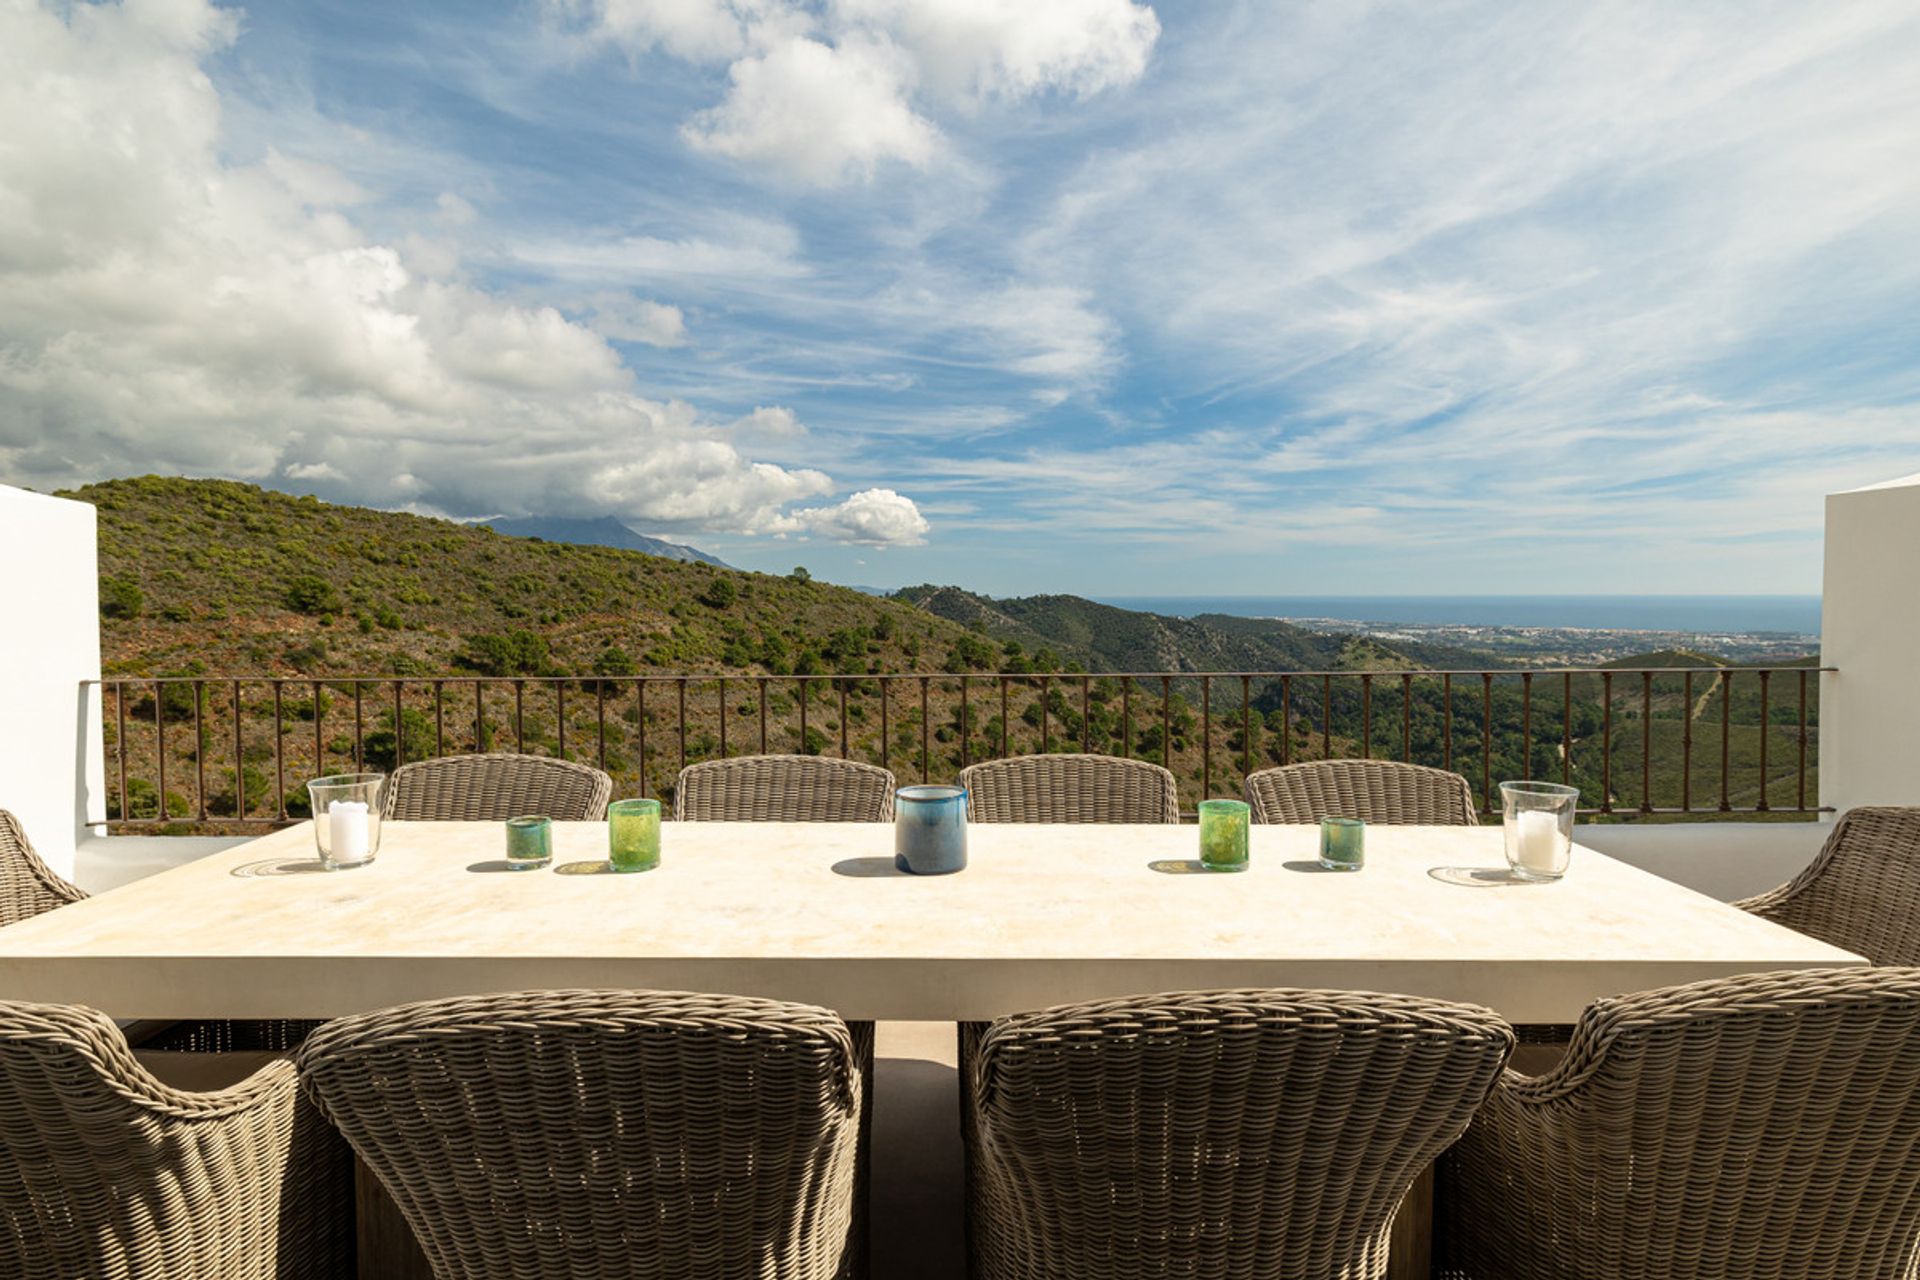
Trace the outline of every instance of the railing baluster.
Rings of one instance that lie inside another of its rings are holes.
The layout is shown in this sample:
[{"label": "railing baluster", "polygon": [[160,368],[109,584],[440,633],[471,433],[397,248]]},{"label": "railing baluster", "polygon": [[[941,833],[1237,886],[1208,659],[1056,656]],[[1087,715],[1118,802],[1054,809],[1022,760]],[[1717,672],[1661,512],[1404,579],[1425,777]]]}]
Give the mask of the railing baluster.
[{"label": "railing baluster", "polygon": [[404,731],[403,698],[402,681],[396,680],[392,682],[393,694],[393,711],[395,748],[394,765],[396,769],[406,762]]},{"label": "railing baluster", "polygon": [[567,717],[565,702],[565,695],[567,682],[564,678],[553,681],[556,698],[556,757],[563,760],[567,759],[566,742]]},{"label": "railing baluster", "polygon": [[1211,713],[1210,676],[1202,675],[1202,702],[1203,706],[1202,725],[1202,798],[1211,798]]},{"label": "railing baluster", "polygon": [[[163,823],[167,820],[166,787],[165,698],[166,686],[157,680],[154,685],[155,705],[157,777],[157,806],[156,819]],[[278,761],[278,723],[276,719],[276,764]],[[277,705],[279,689],[276,681],[275,689]]]},{"label": "railing baluster", "polygon": [[647,754],[647,727],[646,698],[647,678],[641,677],[636,682],[636,716],[640,790],[640,798],[646,798],[648,789]]},{"label": "railing baluster", "polygon": [[1049,676],[1042,674],[1040,678],[1040,754],[1047,754],[1050,750],[1050,701],[1051,681]]},{"label": "railing baluster", "polygon": [[436,679],[433,683],[434,707],[435,751],[436,757],[445,755],[444,739],[443,682]]},{"label": "railing baluster", "polygon": [[1652,696],[1653,676],[1652,672],[1642,672],[1642,789],[1641,810],[1642,814],[1651,814],[1654,810],[1651,769],[1652,751]]},{"label": "railing baluster", "polygon": [[[272,684],[274,724],[274,757],[276,788],[276,809],[278,818],[283,821],[288,817],[285,806],[284,751],[284,730],[283,685],[277,678]],[[164,810],[164,787],[161,804]]]},{"label": "railing baluster", "polygon": [[1250,707],[1250,690],[1251,678],[1243,673],[1241,677],[1242,691],[1242,782],[1252,771],[1252,741]]},{"label": "railing baluster", "polygon": [[1328,675],[1323,677],[1322,734],[1322,759],[1332,759],[1331,738],[1332,678]]},{"label": "railing baluster", "polygon": [[845,760],[849,755],[849,744],[847,708],[847,690],[845,678],[835,681],[838,689],[839,730],[840,742],[840,757]]},{"label": "railing baluster", "polygon": [[1808,671],[1804,668],[1800,668],[1798,682],[1798,720],[1796,806],[1799,811],[1806,811],[1808,717],[1807,713]]},{"label": "railing baluster", "polygon": [[799,754],[810,754],[807,741],[808,725],[808,689],[805,677],[796,677],[798,708],[798,744],[795,751]]},{"label": "railing baluster", "polygon": [[727,738],[727,723],[729,715],[729,708],[726,696],[726,679],[723,675],[717,679],[717,697],[719,721],[719,754],[722,759],[728,758],[729,754]]},{"label": "railing baluster", "polygon": [[[604,772],[606,768],[606,692],[607,680],[597,680],[594,684],[595,693],[597,745],[596,766]],[[725,722],[725,710],[723,704],[721,719],[723,734]]]},{"label": "railing baluster", "polygon": [[[768,754],[768,726],[767,709],[768,679],[760,676],[757,680],[757,705],[759,728],[759,754]],[[884,682],[883,684],[883,714],[884,712]]]},{"label": "railing baluster", "polygon": [[[1571,725],[1572,675],[1570,671],[1563,673],[1562,757],[1561,778],[1562,785],[1571,785]],[[1576,809],[1578,806],[1578,798],[1576,798]]]},{"label": "railing baluster", "polygon": [[478,678],[473,683],[474,705],[474,748],[477,753],[487,753],[488,747],[485,720],[484,697],[483,684]]},{"label": "railing baluster", "polygon": [[677,716],[678,764],[683,772],[687,764],[687,718],[686,707],[687,679],[683,676],[676,680]]},{"label": "railing baluster", "polygon": [[1291,713],[1291,676],[1284,673],[1281,677],[1281,705],[1282,719],[1281,742],[1281,762],[1283,766],[1291,763],[1291,740],[1293,732],[1293,723]]},{"label": "railing baluster", "polygon": [[969,677],[963,673],[959,677],[959,686],[961,718],[961,766],[964,769],[970,766],[971,760],[970,748],[971,742],[969,691]]},{"label": "railing baluster", "polygon": [[[354,756],[356,772],[364,772],[364,728],[362,683],[356,679],[352,684],[354,704]],[[240,740],[238,717],[240,704],[238,684],[236,681],[235,690],[236,729],[235,736],[237,777]]]},{"label": "railing baluster", "polygon": [[[128,791],[127,770],[127,747],[125,681],[114,681],[114,692],[116,727],[119,820],[124,823],[130,821],[132,817]],[[235,724],[239,724],[237,693]],[[236,736],[236,762],[239,755]]]},{"label": "railing baluster", "polygon": [[1723,668],[1721,672],[1722,714],[1720,777],[1721,785],[1720,811],[1724,812],[1731,811],[1730,786],[1730,725],[1731,719],[1732,673],[1731,668]]},{"label": "railing baluster", "polygon": [[1770,732],[1769,713],[1769,700],[1771,669],[1763,668],[1759,672],[1760,693],[1759,698],[1759,732],[1760,738],[1758,763],[1760,786],[1756,809],[1762,813],[1770,810],[1769,745]]},{"label": "railing baluster", "polygon": [[1493,673],[1483,672],[1483,725],[1481,758],[1482,762],[1482,788],[1483,794],[1482,813],[1492,813],[1491,764],[1492,696]]},{"label": "railing baluster", "polygon": [[[322,703],[322,685],[316,680],[311,682],[310,690],[312,699],[315,756],[314,761],[314,777],[326,775],[324,755],[324,739],[322,725],[323,708]],[[199,691],[196,683],[196,727],[198,724]],[[204,776],[202,776],[202,787],[204,787]],[[196,732],[196,743],[199,736]]]},{"label": "railing baluster", "polygon": [[1363,673],[1361,677],[1362,693],[1362,759],[1371,759],[1372,688],[1372,673]]},{"label": "railing baluster", "polygon": [[881,703],[880,725],[881,751],[881,768],[890,770],[890,756],[891,752],[889,710],[889,679],[883,675],[878,680]]},{"label": "railing baluster", "polygon": [[1402,685],[1402,762],[1412,763],[1411,731],[1412,673],[1403,673],[1401,677]]},{"label": "railing baluster", "polygon": [[1612,692],[1613,671],[1603,672],[1603,735],[1602,758],[1602,793],[1600,813],[1611,814],[1612,808],[1611,764],[1612,720],[1613,705]]},{"label": "railing baluster", "polygon": [[930,735],[929,678],[923,674],[920,678],[921,780],[924,785],[930,780]]},{"label": "railing baluster", "polygon": [[[196,679],[194,686],[194,805],[200,814],[200,821],[207,819],[207,730],[205,726],[204,705],[207,698],[207,681]],[[313,698],[313,740],[317,746],[321,737],[321,699],[316,694]]]},{"label": "railing baluster", "polygon": [[1522,672],[1522,779],[1528,781],[1532,780],[1531,736],[1532,716],[1532,684],[1534,672]]},{"label": "railing baluster", "polygon": [[1170,677],[1163,675],[1161,679],[1162,685],[1162,754],[1161,764],[1163,768],[1171,768]]},{"label": "railing baluster", "polygon": [[1003,674],[999,680],[1000,706],[1000,731],[999,754],[1000,758],[1009,758],[1009,733],[1010,721],[1009,698],[1009,678]]},{"label": "railing baluster", "polygon": [[516,753],[525,754],[524,699],[524,680],[515,679],[513,683],[514,691],[514,720],[516,747]]},{"label": "railing baluster", "polygon": [[[234,748],[235,818],[244,821],[246,816],[246,799],[244,769],[242,681],[234,680],[232,687],[232,695],[234,719]],[[356,767],[358,770],[361,752],[356,733]],[[356,696],[356,723],[359,717],[359,704]],[[123,815],[127,809],[123,799]]]},{"label": "railing baluster", "polygon": [[1081,681],[1082,703],[1082,753],[1091,753],[1090,677],[1083,675]]},{"label": "railing baluster", "polygon": [[1691,812],[1691,767],[1692,763],[1694,703],[1693,694],[1693,672],[1689,670],[1683,674],[1683,698],[1681,739],[1682,753],[1681,812]]},{"label": "railing baluster", "polygon": [[1444,768],[1451,773],[1453,769],[1453,744],[1454,702],[1452,696],[1452,673],[1443,673],[1442,682],[1442,698],[1444,706],[1442,722],[1443,732],[1443,752]]}]

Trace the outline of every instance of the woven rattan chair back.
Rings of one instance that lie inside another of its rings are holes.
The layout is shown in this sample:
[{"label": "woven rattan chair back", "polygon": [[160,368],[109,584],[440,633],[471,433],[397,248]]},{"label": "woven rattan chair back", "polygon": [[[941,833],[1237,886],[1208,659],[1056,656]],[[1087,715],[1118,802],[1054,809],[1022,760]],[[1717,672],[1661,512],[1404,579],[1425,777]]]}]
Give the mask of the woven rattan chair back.
[{"label": "woven rattan chair back", "polygon": [[601,770],[569,761],[510,752],[437,758],[404,765],[394,771],[386,788],[385,817],[405,821],[502,821],[518,815],[543,815],[558,821],[596,821],[604,819],[612,788],[611,778]]},{"label": "woven rattan chair back", "polygon": [[1827,941],[1882,965],[1920,966],[1920,807],[1862,807],[1843,814],[1813,862],[1787,885],[1736,905],[1795,930]]},{"label": "woven rattan chair back", "polygon": [[38,856],[16,818],[6,810],[0,810],[0,928],[85,898],[87,894],[51,870]]},{"label": "woven rattan chair back", "polygon": [[751,998],[650,992],[566,991],[441,1000],[334,1021],[311,1036],[298,1057],[302,1080],[396,1201],[441,1280],[623,1280],[644,1274],[670,1280],[726,1280],[751,1276],[827,1280],[844,1274],[854,1253],[854,1186],[861,1084],[846,1024],[827,1010]]},{"label": "woven rattan chair back", "polygon": [[1397,1206],[1416,1177],[1466,1126],[1513,1050],[1512,1032],[1489,1010],[1404,997],[1339,992],[1243,991],[1147,996],[1067,1007],[1000,1020],[963,1048],[970,1246],[976,1280],[1121,1280],[1178,1275],[1260,1280],[1312,1277],[1370,1280],[1386,1275],[1388,1234]]},{"label": "woven rattan chair back", "polygon": [[676,820],[729,821],[836,822],[892,821],[896,781],[892,772],[876,766],[837,758],[796,755],[760,755],[699,762],[681,770],[675,792]]},{"label": "woven rattan chair back", "polygon": [[1246,777],[1245,792],[1255,823],[1313,824],[1326,817],[1358,818],[1370,823],[1394,825],[1477,825],[1479,821],[1470,784],[1461,775],[1432,767],[1382,760],[1322,760],[1258,771]]},{"label": "woven rattan chair back", "polygon": [[1094,754],[1041,754],[975,764],[961,771],[958,783],[968,790],[968,819],[983,822],[1074,823],[1179,823],[1180,817],[1176,780],[1170,771],[1154,763]]},{"label": "woven rattan chair back", "polygon": [[338,1135],[299,1093],[292,1063],[278,1060],[235,1086],[213,1093],[190,1093],[168,1088],[139,1065],[112,1019],[79,1007],[0,1002],[0,1274],[12,1280],[69,1280],[105,1276],[118,1280],[337,1280],[352,1268],[351,1163]]},{"label": "woven rattan chair back", "polygon": [[1441,1169],[1441,1276],[1581,1280],[1587,1277],[1686,1277],[1690,1280],[1907,1280],[1920,1260],[1920,970],[1860,968],[1747,975],[1603,1000],[1586,1011],[1559,1066],[1538,1078],[1508,1075]]}]

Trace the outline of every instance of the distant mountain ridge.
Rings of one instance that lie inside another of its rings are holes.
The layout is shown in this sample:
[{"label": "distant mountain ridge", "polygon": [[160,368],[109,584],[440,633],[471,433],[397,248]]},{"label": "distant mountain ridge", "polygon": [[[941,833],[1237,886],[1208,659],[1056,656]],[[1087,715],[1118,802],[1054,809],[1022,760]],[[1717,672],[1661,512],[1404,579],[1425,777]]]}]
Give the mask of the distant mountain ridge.
[{"label": "distant mountain ridge", "polygon": [[533,517],[501,517],[482,522],[487,527],[506,535],[574,545],[601,546],[634,551],[684,562],[701,563],[723,568],[734,568],[712,555],[693,547],[638,533],[616,518],[606,516],[597,518]]}]

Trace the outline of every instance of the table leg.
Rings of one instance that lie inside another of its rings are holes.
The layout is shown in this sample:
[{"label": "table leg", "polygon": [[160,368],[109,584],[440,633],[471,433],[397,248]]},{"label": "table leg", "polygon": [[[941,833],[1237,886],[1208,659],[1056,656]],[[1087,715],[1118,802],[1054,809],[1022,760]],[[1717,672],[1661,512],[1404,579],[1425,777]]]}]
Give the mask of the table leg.
[{"label": "table leg", "polygon": [[432,1268],[397,1205],[372,1173],[356,1157],[355,1166],[355,1202],[357,1229],[358,1274],[361,1280],[435,1280]]},{"label": "table leg", "polygon": [[1404,1197],[1394,1223],[1390,1239],[1388,1280],[1429,1280],[1432,1273],[1432,1236],[1434,1224],[1434,1200],[1435,1168],[1430,1164],[1417,1178]]}]

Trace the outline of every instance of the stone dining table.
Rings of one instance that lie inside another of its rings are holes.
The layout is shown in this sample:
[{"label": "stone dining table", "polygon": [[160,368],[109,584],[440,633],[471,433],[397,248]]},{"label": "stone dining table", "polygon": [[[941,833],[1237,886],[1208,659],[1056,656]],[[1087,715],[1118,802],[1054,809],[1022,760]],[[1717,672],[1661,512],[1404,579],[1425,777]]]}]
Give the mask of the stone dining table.
[{"label": "stone dining table", "polygon": [[[550,868],[508,871],[500,823],[387,823],[377,861],[348,871],[320,870],[309,824],[297,825],[0,931],[0,997],[87,1004],[119,1018],[325,1018],[435,997],[532,988],[631,987],[749,994],[826,1005],[852,1020],[967,1022],[1068,1001],[1182,989],[1273,986],[1393,991],[1486,1004],[1515,1023],[1570,1023],[1598,996],[1751,971],[1864,964],[1858,957],[1582,847],[1563,881],[1530,884],[1506,879],[1500,828],[1370,827],[1363,871],[1330,873],[1318,867],[1316,827],[1253,827],[1249,870],[1228,874],[1201,870],[1194,826],[976,824],[969,832],[970,865],[958,874],[917,878],[894,869],[891,827],[875,824],[667,823],[658,869],[618,875],[607,870],[604,824],[556,823]],[[396,1207],[362,1167],[359,1184],[360,1275],[388,1280],[426,1280],[431,1272]],[[1428,1275],[1431,1173],[1415,1185],[1396,1220],[1390,1275]],[[893,1157],[876,1141],[876,1168]]]},{"label": "stone dining table", "polygon": [[551,868],[508,872],[500,824],[387,823],[377,861],[348,871],[320,871],[309,825],[297,825],[0,931],[0,992],[9,998],[84,1003],[120,1018],[318,1018],[450,995],[533,988],[635,987],[751,994],[825,1005],[851,1019],[972,1021],[1068,1001],[1177,989],[1274,986],[1385,990],[1480,1003],[1519,1023],[1569,1023],[1598,996],[1751,971],[1861,964],[1864,960],[1582,847],[1558,883],[1507,882],[1499,827],[1370,827],[1361,872],[1322,872],[1313,827],[1254,826],[1249,870],[1237,874],[1200,871],[1193,826],[977,824],[970,831],[970,866],[955,875],[917,878],[894,870],[891,828],[876,824],[666,823],[660,868],[626,875],[607,872],[604,824],[556,823]]}]

